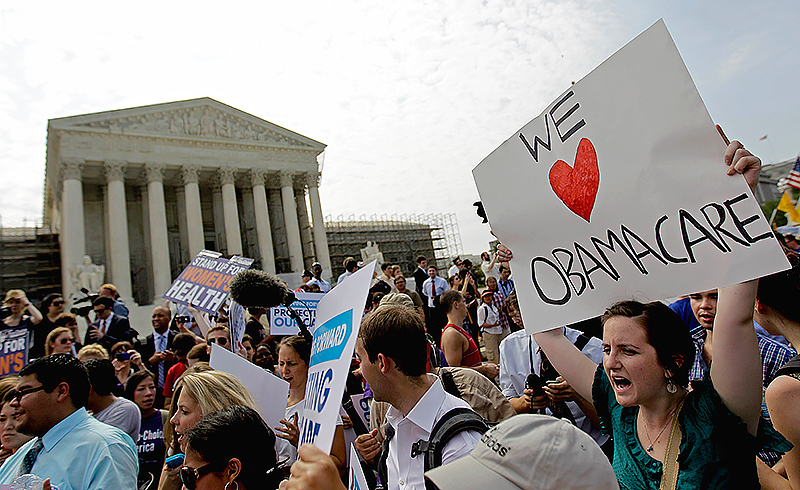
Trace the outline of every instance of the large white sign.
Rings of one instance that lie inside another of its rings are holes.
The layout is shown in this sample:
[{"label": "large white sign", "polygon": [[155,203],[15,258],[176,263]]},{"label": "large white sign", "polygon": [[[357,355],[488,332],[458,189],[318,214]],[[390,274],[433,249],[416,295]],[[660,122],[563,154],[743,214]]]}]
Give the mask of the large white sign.
[{"label": "large white sign", "polygon": [[[309,331],[313,332],[315,325],[317,307],[320,301],[324,297],[324,293],[317,293],[295,292],[296,299],[291,306],[294,311],[296,311],[305,324]],[[295,335],[299,334],[299,328],[295,321],[290,315],[288,310],[285,306],[281,305],[270,309],[270,335]]]},{"label": "large white sign", "polygon": [[725,175],[724,145],[665,26],[661,19],[574,85],[482,161],[472,172],[493,231],[515,254],[511,266],[526,329],[532,333],[597,316],[612,302],[623,299],[656,300],[737,283],[788,268],[788,264],[743,177]]},{"label": "large white sign", "polygon": [[212,344],[212,349],[210,361],[210,365],[213,369],[229,373],[237,377],[248,390],[258,404],[260,414],[270,427],[283,427],[279,420],[284,419],[289,387],[289,383],[258,366],[216,344]]},{"label": "large white sign", "polygon": [[350,453],[349,457],[350,461],[349,480],[348,490],[369,490],[363,470],[361,466],[358,453],[354,445],[350,444]]},{"label": "large white sign", "polygon": [[337,418],[346,381],[375,265],[374,260],[355,273],[324,296],[317,307],[317,326],[314,332],[306,387],[300,443],[311,443],[329,454],[335,431]]}]

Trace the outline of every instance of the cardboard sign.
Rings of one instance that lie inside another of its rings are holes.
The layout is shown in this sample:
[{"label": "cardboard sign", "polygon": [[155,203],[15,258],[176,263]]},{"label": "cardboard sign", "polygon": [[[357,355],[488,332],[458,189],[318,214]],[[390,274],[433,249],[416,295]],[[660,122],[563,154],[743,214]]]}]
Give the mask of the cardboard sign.
[{"label": "cardboard sign", "polygon": [[29,332],[27,328],[13,328],[0,329],[0,346],[2,346],[0,352],[0,376],[5,376],[11,374],[17,374],[28,363],[29,339]]},{"label": "cardboard sign", "polygon": [[228,259],[222,258],[220,253],[206,250],[202,250],[178,277],[162,297],[178,304],[191,304],[199,310],[215,315],[222,304],[228,296],[230,282],[233,276],[251,266],[253,259],[235,256]]},{"label": "cardboard sign", "polygon": [[226,372],[237,377],[248,390],[259,406],[259,413],[270,427],[282,427],[280,420],[284,418],[289,388],[289,383],[266,370],[253,364],[241,357],[216,344],[212,344],[210,365],[213,369]]},{"label": "cardboard sign", "polygon": [[738,283],[788,268],[788,264],[742,175],[727,176],[723,158],[725,147],[662,20],[657,22],[569,89],[489,155],[472,171],[494,234],[515,253],[512,268],[526,330],[534,333],[596,316],[615,301],[632,298],[651,301]]},{"label": "cardboard sign", "polygon": [[349,464],[350,469],[349,472],[349,479],[348,490],[369,490],[363,470],[360,463],[359,455],[354,445],[350,443]]},{"label": "cardboard sign", "polygon": [[347,281],[339,285],[324,296],[317,306],[317,327],[314,331],[303,412],[303,424],[300,430],[300,445],[310,442],[328,454],[333,440],[340,404],[346,381],[375,264],[374,260],[349,277]]},{"label": "cardboard sign", "polygon": [[[295,292],[296,299],[291,306],[300,316],[310,332],[314,332],[316,317],[316,313],[319,302],[324,297],[324,293]],[[299,328],[296,323],[291,317],[288,310],[285,306],[278,306],[270,309],[270,335],[295,335],[299,334]]]},{"label": "cardboard sign", "polygon": [[350,395],[352,402],[365,426],[365,427],[370,428],[370,406],[369,402],[370,398],[365,398],[363,392],[362,394]]},{"label": "cardboard sign", "polygon": [[233,301],[231,301],[229,312],[229,320],[231,343],[238,349],[245,333],[246,322],[245,317],[245,311],[244,307]]}]

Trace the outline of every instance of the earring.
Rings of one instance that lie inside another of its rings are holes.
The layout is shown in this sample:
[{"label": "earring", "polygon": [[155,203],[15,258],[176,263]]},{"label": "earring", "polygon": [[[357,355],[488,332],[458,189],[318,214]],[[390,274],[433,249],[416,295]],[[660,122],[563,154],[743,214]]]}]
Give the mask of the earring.
[{"label": "earring", "polygon": [[238,482],[234,481],[233,482],[227,482],[224,487],[224,490],[229,490],[229,486],[233,483],[235,485],[234,490],[239,490],[238,487]]},{"label": "earring", "polygon": [[666,389],[670,394],[675,394],[678,390],[678,388],[671,378],[668,378],[667,382]]}]

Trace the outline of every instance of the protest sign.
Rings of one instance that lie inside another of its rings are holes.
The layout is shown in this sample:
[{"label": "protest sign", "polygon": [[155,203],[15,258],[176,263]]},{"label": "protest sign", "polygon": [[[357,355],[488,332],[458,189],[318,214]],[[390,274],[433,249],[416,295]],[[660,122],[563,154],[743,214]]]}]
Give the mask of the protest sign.
[{"label": "protest sign", "polygon": [[[296,299],[291,306],[298,314],[306,325],[310,332],[314,331],[317,307],[320,300],[324,297],[324,293],[295,292]],[[285,306],[281,305],[270,309],[270,335],[295,335],[299,334],[299,328],[296,322],[291,317],[288,310]]]},{"label": "protest sign", "polygon": [[621,299],[657,300],[742,282],[787,268],[788,264],[742,175],[726,176],[723,158],[725,147],[662,20],[657,22],[561,95],[538,116],[516,132],[472,171],[494,234],[514,252],[513,274],[526,330],[533,333],[597,316],[610,304]]},{"label": "protest sign", "polygon": [[351,444],[349,457],[350,463],[349,479],[348,490],[369,490],[363,470],[360,463],[359,455],[354,445]]},{"label": "protest sign", "polygon": [[333,439],[342,395],[349,370],[363,312],[375,265],[373,261],[349,277],[346,282],[342,283],[325,295],[318,305],[317,312],[317,327],[314,332],[306,388],[303,415],[303,422],[300,432],[300,444],[311,443],[329,454]]},{"label": "protest sign", "polygon": [[365,426],[365,427],[369,428],[370,424],[370,411],[369,398],[365,398],[365,396],[362,392],[362,394],[350,395],[352,402]]},{"label": "protest sign", "polygon": [[195,308],[210,314],[216,314],[220,306],[229,295],[229,284],[233,276],[239,272],[248,269],[252,263],[253,259],[236,256],[226,259],[222,257],[220,253],[206,250],[201,250],[174,282],[162,297],[178,304],[192,304]]},{"label": "protest sign", "polygon": [[289,383],[241,357],[216,344],[212,344],[210,365],[213,369],[226,372],[237,377],[248,390],[259,405],[259,413],[270,427],[282,427],[280,420],[284,418],[289,388]]},{"label": "protest sign", "polygon": [[17,374],[28,363],[29,339],[29,333],[27,328],[7,328],[0,331],[0,346],[2,346],[2,351],[0,354],[0,376],[12,374]]},{"label": "protest sign", "polygon": [[235,351],[241,343],[245,332],[246,323],[245,318],[245,311],[244,307],[234,301],[231,301],[229,312],[229,321],[231,342],[232,342]]}]

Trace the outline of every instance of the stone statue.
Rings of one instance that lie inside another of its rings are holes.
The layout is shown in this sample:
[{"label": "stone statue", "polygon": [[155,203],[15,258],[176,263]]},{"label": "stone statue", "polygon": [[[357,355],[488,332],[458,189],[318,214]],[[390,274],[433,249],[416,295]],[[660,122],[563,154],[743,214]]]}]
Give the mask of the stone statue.
[{"label": "stone statue", "polygon": [[82,264],[74,266],[70,268],[70,274],[73,285],[77,291],[84,287],[91,292],[97,292],[103,283],[105,275],[105,266],[93,264],[91,257],[88,255],[84,255]]},{"label": "stone statue", "polygon": [[361,256],[364,263],[367,263],[373,260],[377,260],[377,267],[384,263],[384,257],[377,244],[370,241],[368,241],[365,248],[360,249]]}]

